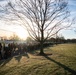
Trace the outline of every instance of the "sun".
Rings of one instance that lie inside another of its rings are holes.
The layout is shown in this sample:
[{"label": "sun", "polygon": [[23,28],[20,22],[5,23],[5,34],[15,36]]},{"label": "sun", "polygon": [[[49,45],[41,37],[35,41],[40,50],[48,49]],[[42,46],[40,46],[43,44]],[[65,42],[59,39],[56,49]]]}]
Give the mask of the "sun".
[{"label": "sun", "polygon": [[15,33],[20,37],[18,38],[25,40],[28,36],[28,35],[27,31],[23,28],[19,27],[21,28],[16,29]]}]

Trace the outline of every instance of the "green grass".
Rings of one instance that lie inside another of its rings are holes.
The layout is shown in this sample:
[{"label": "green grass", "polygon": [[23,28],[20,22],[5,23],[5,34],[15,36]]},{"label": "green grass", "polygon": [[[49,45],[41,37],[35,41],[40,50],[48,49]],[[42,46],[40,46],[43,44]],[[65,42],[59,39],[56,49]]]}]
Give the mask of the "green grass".
[{"label": "green grass", "polygon": [[[0,75],[75,75],[76,71],[76,44],[58,44],[60,45],[56,45],[52,47],[49,47],[44,50],[46,54],[48,54],[47,56],[41,56],[35,55],[28,53],[28,55],[25,54],[23,55],[16,56],[12,58],[10,58],[6,60],[0,61]],[[49,54],[51,54],[52,52],[52,55]]]}]

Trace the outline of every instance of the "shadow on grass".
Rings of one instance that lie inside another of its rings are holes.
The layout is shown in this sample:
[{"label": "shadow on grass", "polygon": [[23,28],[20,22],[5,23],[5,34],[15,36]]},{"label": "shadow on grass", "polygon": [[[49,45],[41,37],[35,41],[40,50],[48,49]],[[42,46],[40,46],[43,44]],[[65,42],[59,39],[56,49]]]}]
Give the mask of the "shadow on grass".
[{"label": "shadow on grass", "polygon": [[23,56],[27,57],[28,59],[29,57],[28,53],[24,54],[16,56],[15,57],[15,58],[19,63],[22,57]]},{"label": "shadow on grass", "polygon": [[[10,57],[10,58],[3,60],[0,61],[0,66],[3,67],[4,66],[11,61],[13,57]],[[15,61],[16,59],[19,63],[22,57],[23,56],[27,57],[28,59],[29,57],[28,53],[24,54],[22,54],[15,56],[14,55]]]},{"label": "shadow on grass", "polygon": [[76,71],[68,67],[63,64],[62,64],[59,62],[58,62],[51,58],[46,55],[44,55],[44,57],[51,61],[55,63],[61,67],[65,70],[73,74],[74,75],[76,75]]},{"label": "shadow on grass", "polygon": [[1,60],[0,63],[1,68],[2,67],[7,64],[7,63],[11,61],[12,58],[8,58],[10,59]]}]

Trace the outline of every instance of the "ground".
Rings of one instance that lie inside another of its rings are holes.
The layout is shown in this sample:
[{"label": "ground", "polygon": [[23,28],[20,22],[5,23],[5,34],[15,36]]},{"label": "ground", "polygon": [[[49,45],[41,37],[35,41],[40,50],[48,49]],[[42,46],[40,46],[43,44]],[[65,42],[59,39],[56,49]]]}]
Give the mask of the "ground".
[{"label": "ground", "polygon": [[52,47],[48,47],[43,51],[48,55],[42,56],[37,55],[38,51],[39,52],[38,50],[31,53],[27,53],[26,55],[26,53],[21,55],[15,56],[6,60],[4,60],[0,61],[0,75],[76,75],[76,44],[58,44],[60,45],[55,45]]}]

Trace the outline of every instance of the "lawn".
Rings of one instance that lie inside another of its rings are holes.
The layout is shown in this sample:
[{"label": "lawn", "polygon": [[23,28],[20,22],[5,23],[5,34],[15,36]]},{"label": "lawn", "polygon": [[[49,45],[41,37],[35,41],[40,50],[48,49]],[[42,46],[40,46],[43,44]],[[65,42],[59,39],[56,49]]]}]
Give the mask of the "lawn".
[{"label": "lawn", "polygon": [[[55,45],[52,47],[48,47],[43,51],[48,55],[44,56],[41,56],[34,54],[31,53],[20,55],[10,58],[9,59],[0,61],[0,75],[76,75],[76,44],[58,44],[60,45]],[[38,52],[40,51],[36,51],[36,53]]]}]

